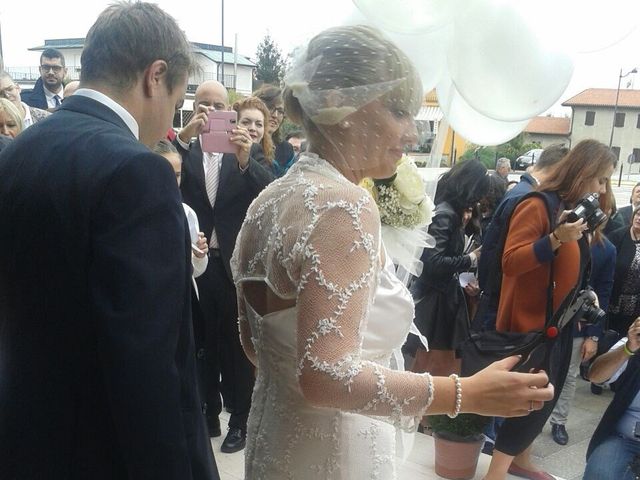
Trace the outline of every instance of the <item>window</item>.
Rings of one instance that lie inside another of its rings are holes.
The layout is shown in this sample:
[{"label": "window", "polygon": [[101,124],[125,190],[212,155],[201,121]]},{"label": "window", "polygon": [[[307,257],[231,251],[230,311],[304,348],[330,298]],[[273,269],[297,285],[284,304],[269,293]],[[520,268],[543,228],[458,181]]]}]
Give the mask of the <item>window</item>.
[{"label": "window", "polygon": [[618,161],[620,157],[620,147],[614,146],[613,145],[612,150],[616,158]]},{"label": "window", "polygon": [[640,130],[640,114],[638,114],[637,121],[636,129],[637,128],[639,128]]},{"label": "window", "polygon": [[595,117],[595,111],[588,111],[586,112],[585,121],[585,125],[589,126],[593,126],[594,125]]},{"label": "window", "polygon": [[632,153],[633,155],[633,163],[639,163],[640,161],[640,148],[634,148]]},{"label": "window", "polygon": [[625,121],[625,113],[623,113],[617,112],[615,116],[615,127],[619,127],[620,128],[624,127]]}]

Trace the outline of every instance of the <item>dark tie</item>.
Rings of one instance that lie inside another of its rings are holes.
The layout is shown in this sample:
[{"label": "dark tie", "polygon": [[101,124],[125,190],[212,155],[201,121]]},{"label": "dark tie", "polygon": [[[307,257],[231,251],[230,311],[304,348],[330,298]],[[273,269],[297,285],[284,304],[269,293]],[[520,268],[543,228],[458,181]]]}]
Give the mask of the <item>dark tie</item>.
[{"label": "dark tie", "polygon": [[53,98],[55,103],[55,106],[56,108],[60,106],[61,104],[60,98],[59,95],[55,94]]}]

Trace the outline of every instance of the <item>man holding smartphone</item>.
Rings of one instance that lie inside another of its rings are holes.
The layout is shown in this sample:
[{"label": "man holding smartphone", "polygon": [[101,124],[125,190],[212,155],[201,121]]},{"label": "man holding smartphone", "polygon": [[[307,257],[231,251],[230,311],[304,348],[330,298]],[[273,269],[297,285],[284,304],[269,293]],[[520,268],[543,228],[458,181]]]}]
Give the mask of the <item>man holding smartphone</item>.
[{"label": "man holding smartphone", "polygon": [[274,178],[266,162],[260,145],[253,143],[247,130],[241,127],[231,128],[227,142],[235,146],[235,153],[203,152],[201,136],[212,112],[229,110],[227,89],[218,81],[206,81],[198,87],[195,94],[194,116],[178,135],[175,142],[182,157],[183,165],[181,190],[184,202],[196,212],[203,232],[209,237],[209,262],[206,272],[197,279],[203,321],[203,325],[195,326],[199,363],[203,365],[205,382],[203,394],[210,437],[221,436],[219,416],[222,409],[221,394],[226,409],[230,412],[229,431],[221,447],[222,452],[233,453],[245,447],[246,427],[254,381],[253,367],[245,355],[239,340],[237,321],[238,316],[236,294],[231,272],[230,261],[237,236],[249,206],[259,193]]}]

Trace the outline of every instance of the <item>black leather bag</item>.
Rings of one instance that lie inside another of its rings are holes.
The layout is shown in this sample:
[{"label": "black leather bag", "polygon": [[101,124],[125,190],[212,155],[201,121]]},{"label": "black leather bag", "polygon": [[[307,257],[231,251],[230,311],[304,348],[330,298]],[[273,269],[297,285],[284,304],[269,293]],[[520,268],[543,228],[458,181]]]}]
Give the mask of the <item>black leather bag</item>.
[{"label": "black leather bag", "polygon": [[541,331],[523,333],[493,331],[475,332],[462,344],[458,354],[462,357],[461,376],[471,376],[488,366],[492,363],[514,355],[521,355],[522,359],[513,370],[527,372],[533,368],[540,368],[547,354],[548,343],[546,335]]}]

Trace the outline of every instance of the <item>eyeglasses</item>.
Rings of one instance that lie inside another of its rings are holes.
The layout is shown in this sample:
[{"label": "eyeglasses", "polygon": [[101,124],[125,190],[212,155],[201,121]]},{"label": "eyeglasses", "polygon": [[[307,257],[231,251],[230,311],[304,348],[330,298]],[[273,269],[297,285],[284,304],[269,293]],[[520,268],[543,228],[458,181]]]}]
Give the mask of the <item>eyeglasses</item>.
[{"label": "eyeglasses", "polygon": [[269,110],[272,115],[274,114],[278,116],[283,116],[285,115],[285,111],[283,107],[276,107]]},{"label": "eyeglasses", "polygon": [[17,88],[18,87],[14,84],[11,85],[1,90],[0,91],[0,97],[7,98],[8,100],[8,95],[13,93]]},{"label": "eyeglasses", "polygon": [[60,73],[64,67],[60,65],[52,65],[42,64],[44,65],[40,65],[40,70],[45,73],[46,73],[51,70],[55,73]]}]

